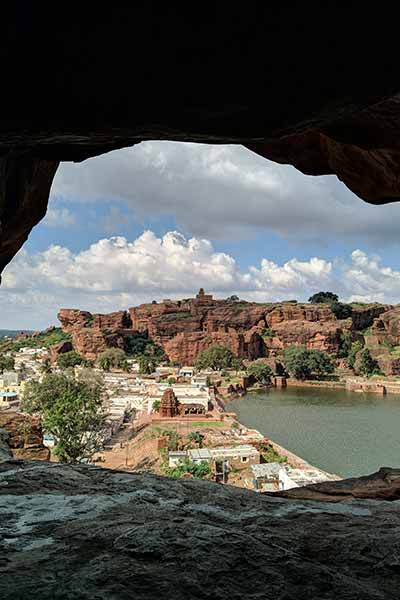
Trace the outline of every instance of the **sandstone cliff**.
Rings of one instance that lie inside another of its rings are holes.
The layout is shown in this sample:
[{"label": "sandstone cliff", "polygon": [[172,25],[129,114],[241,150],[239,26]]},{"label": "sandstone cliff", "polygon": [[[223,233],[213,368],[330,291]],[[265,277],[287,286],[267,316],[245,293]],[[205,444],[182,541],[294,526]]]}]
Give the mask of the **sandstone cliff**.
[{"label": "sandstone cliff", "polygon": [[[339,320],[328,304],[307,304],[288,302],[264,304],[229,300],[217,300],[201,291],[195,298],[174,301],[168,300],[159,303],[143,304],[125,311],[119,311],[105,315],[72,309],[61,309],[58,316],[64,331],[71,334],[74,348],[86,358],[94,359],[108,347],[126,348],[128,337],[139,334],[146,336],[162,347],[170,361],[182,364],[193,364],[199,352],[213,345],[222,345],[230,348],[237,357],[251,360],[261,357],[276,357],[288,345],[301,344],[310,349],[320,349],[336,356],[340,351],[344,334],[356,339],[359,332],[370,328],[384,339],[392,339],[400,344],[400,327],[397,323],[400,312],[392,306],[375,305],[354,307],[351,318]],[[382,362],[382,369],[389,374],[395,371],[397,362],[393,361],[387,366],[387,356]],[[378,355],[384,353],[380,342]]]}]

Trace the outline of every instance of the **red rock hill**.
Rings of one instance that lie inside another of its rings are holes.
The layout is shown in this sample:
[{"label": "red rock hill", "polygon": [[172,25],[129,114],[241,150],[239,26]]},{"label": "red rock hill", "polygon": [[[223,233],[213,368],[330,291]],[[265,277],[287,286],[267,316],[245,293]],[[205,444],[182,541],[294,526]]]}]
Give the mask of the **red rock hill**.
[{"label": "red rock hill", "polygon": [[58,316],[64,331],[71,334],[74,348],[86,358],[95,359],[99,353],[109,347],[124,348],[127,337],[140,333],[145,334],[162,347],[170,360],[183,364],[192,364],[199,352],[213,345],[222,345],[231,349],[237,357],[253,359],[263,356],[274,356],[287,346],[293,344],[300,344],[334,353],[338,352],[343,332],[371,326],[376,318],[389,307],[364,307],[354,310],[352,319],[338,320],[327,304],[304,304],[289,302],[264,304],[229,300],[217,300],[201,291],[196,297],[177,301],[168,300],[158,303],[143,304],[125,311],[119,311],[105,315],[72,309],[61,309]]}]

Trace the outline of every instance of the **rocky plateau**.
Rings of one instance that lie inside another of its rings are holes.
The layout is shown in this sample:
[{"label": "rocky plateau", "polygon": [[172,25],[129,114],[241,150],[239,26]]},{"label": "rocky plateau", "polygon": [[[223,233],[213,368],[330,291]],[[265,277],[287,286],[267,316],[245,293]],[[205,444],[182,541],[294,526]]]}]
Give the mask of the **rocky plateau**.
[{"label": "rocky plateau", "polygon": [[263,304],[229,300],[217,300],[201,291],[195,298],[174,301],[168,300],[158,303],[143,304],[128,310],[102,315],[74,309],[61,309],[58,315],[63,331],[71,335],[74,349],[87,359],[94,359],[108,347],[125,348],[128,338],[139,334],[149,338],[162,347],[169,360],[182,365],[193,364],[199,352],[214,345],[220,345],[230,348],[236,357],[252,360],[262,357],[276,359],[288,345],[303,345],[310,349],[318,349],[336,356],[340,350],[345,335],[350,336],[352,340],[362,340],[378,363],[381,370],[388,375],[400,375],[400,354],[396,352],[400,345],[400,307],[378,304],[352,307],[351,317],[339,320],[328,304],[306,304],[287,302]]}]

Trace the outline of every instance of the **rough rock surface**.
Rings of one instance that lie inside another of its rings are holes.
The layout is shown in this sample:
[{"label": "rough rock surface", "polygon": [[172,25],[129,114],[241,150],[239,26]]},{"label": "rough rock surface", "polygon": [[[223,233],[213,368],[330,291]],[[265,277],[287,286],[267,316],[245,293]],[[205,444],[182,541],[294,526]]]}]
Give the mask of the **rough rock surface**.
[{"label": "rough rock surface", "polygon": [[9,434],[7,430],[1,428],[0,431],[0,462],[7,461],[5,460],[10,460],[12,457],[10,449],[8,443],[9,438]]},{"label": "rough rock surface", "polygon": [[43,437],[40,419],[37,417],[11,411],[6,411],[0,412],[0,430],[5,430],[8,434],[7,442],[11,453],[14,458],[18,458],[30,460],[41,460],[46,461],[50,459],[50,451],[43,443]]},{"label": "rough rock surface", "polygon": [[399,565],[399,545],[400,509],[398,503],[357,500],[335,504],[274,498],[228,486],[193,480],[172,480],[147,474],[129,474],[85,466],[70,466],[48,463],[11,461],[0,464],[0,597],[7,599],[126,599],[151,600],[155,598],[196,599],[250,599],[293,600],[306,599],[331,600],[339,598],[397,600],[400,580]]},{"label": "rough rock surface", "polygon": [[50,347],[50,358],[51,362],[56,362],[60,354],[67,353],[65,352],[70,352],[73,348],[72,342],[68,341],[63,341],[58,343],[51,346]]},{"label": "rough rock surface", "polygon": [[355,478],[351,478],[338,481],[328,481],[276,493],[266,494],[296,500],[312,500],[334,502],[339,502],[356,498],[361,499],[386,500],[389,501],[400,500],[400,469],[386,468],[381,468],[379,471],[371,475]]}]

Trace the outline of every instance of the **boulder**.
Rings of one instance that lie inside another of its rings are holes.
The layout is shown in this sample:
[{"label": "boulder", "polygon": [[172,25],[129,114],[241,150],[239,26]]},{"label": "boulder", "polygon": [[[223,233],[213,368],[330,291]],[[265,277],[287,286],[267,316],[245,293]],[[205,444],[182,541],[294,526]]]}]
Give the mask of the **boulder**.
[{"label": "boulder", "polygon": [[8,435],[7,441],[11,454],[15,458],[46,461],[50,459],[50,451],[43,443],[43,437],[41,423],[39,417],[10,411],[4,412],[0,412],[0,429],[6,431]]},{"label": "boulder", "polygon": [[284,491],[265,494],[296,500],[311,500],[331,502],[339,502],[352,500],[356,498],[361,499],[384,500],[391,501],[396,500],[400,500],[400,469],[386,468],[383,467],[377,472],[371,475],[335,481],[329,481],[305,486]]},{"label": "boulder", "polygon": [[293,600],[308,599],[397,600],[399,586],[398,531],[400,527],[400,512],[396,502],[380,502],[355,498],[346,502],[332,503],[274,498],[248,490],[192,479],[170,479],[147,474],[132,474],[83,465],[14,461],[0,463],[0,597],[24,600],[39,597],[44,600],[57,599],[125,599],[152,600],[156,598],[230,600],[234,599]]}]

